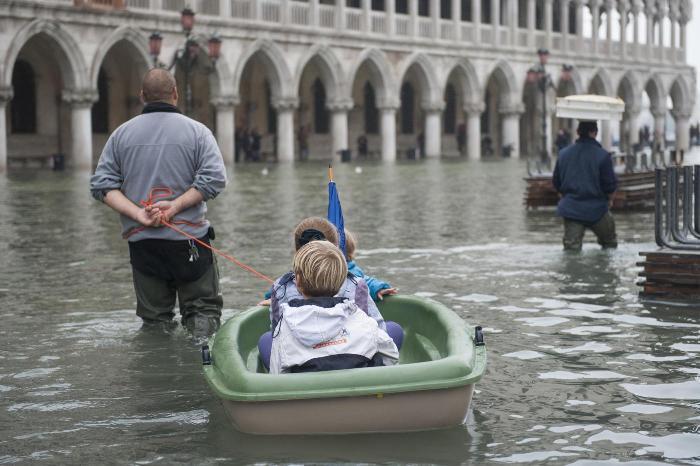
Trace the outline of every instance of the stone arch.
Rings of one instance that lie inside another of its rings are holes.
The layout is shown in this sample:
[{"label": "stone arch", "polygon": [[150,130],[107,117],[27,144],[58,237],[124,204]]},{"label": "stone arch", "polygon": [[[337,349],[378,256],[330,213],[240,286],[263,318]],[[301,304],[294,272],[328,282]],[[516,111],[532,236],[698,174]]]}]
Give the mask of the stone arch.
[{"label": "stone arch", "polygon": [[[462,94],[465,98],[469,103],[476,103],[480,102],[481,89],[478,77],[472,64],[465,58],[459,58],[448,67],[449,71],[446,75],[445,80],[442,84],[441,89],[445,89],[452,75],[456,73]],[[469,99],[465,97],[469,96]]]},{"label": "stone arch", "polygon": [[608,72],[604,68],[600,68],[594,72],[588,86],[588,93],[603,95],[608,96],[612,96],[614,92],[613,89],[612,81]]},{"label": "stone arch", "polygon": [[368,78],[378,95],[377,100],[379,105],[398,106],[397,90],[397,86],[391,66],[385,54],[381,51],[377,49],[365,49],[358,57],[348,74],[351,78],[348,91],[351,93],[358,73],[363,66],[367,66],[369,73]]},{"label": "stone arch", "polygon": [[65,88],[76,89],[84,89],[88,87],[87,67],[78,45],[69,33],[62,28],[59,23],[38,19],[27,24],[16,33],[8,49],[3,67],[0,86],[11,87],[13,66],[21,50],[28,41],[39,34],[48,38],[50,44],[58,55],[57,61],[61,69]]},{"label": "stone arch", "polygon": [[148,52],[148,45],[146,37],[137,29],[127,26],[122,26],[115,30],[102,41],[98,47],[94,57],[90,71],[90,85],[96,88],[100,69],[105,58],[114,45],[122,41],[124,41],[132,46],[138,58],[146,69],[150,68],[151,64],[151,58]]},{"label": "stone arch", "polygon": [[424,106],[439,106],[443,103],[442,88],[439,84],[435,71],[435,65],[428,56],[422,53],[415,53],[409,57],[401,68],[399,74],[400,78],[399,82],[403,83],[408,73],[413,69],[417,70],[417,76],[421,89],[422,100],[421,104]]},{"label": "stone arch", "polygon": [[630,153],[634,150],[635,146],[638,141],[638,122],[642,101],[641,88],[635,75],[631,71],[624,74],[619,81],[616,93],[625,103],[625,110],[621,121],[612,123],[614,130],[616,130],[621,152]]},{"label": "stone arch", "polygon": [[512,105],[519,101],[518,96],[518,82],[511,67],[507,62],[501,60],[493,65],[488,74],[487,84],[492,78],[497,83],[500,89],[505,91],[500,94],[499,99],[499,106],[503,107],[507,107]]},{"label": "stone arch", "polygon": [[271,92],[274,100],[278,100],[288,98],[295,99],[296,91],[292,88],[293,78],[283,54],[279,47],[272,41],[264,39],[254,41],[241,56],[237,64],[233,77],[233,89],[236,94],[239,92],[241,80],[247,64],[254,58],[258,57],[263,65],[267,74],[271,81]]},{"label": "stone arch", "polygon": [[[617,87],[617,93],[620,98],[628,97],[629,103],[626,99],[626,106],[638,106],[641,101],[641,87],[636,76],[632,71],[628,71],[621,77]],[[618,94],[622,94],[624,92],[624,96]]]},{"label": "stone arch", "polygon": [[304,72],[308,66],[314,64],[318,67],[321,79],[328,95],[328,101],[332,102],[344,100],[347,94],[346,87],[343,77],[342,67],[335,54],[328,46],[322,45],[316,45],[311,48],[299,62],[296,70],[294,82],[294,89],[298,91],[302,78]]},{"label": "stone arch", "polygon": [[560,89],[570,85],[572,90],[573,90],[573,94],[580,94],[584,93],[585,88],[583,84],[583,79],[579,71],[575,66],[570,72],[571,78],[568,82],[563,80],[561,75],[558,77],[556,85],[557,89]]},{"label": "stone arch", "polygon": [[665,110],[666,104],[666,94],[663,83],[659,75],[655,73],[648,78],[643,89],[647,94],[649,98],[651,111],[660,111]]},{"label": "stone arch", "polygon": [[690,87],[682,75],[678,75],[672,82],[667,94],[671,98],[673,105],[673,109],[677,112],[692,113],[694,99],[690,90]]}]

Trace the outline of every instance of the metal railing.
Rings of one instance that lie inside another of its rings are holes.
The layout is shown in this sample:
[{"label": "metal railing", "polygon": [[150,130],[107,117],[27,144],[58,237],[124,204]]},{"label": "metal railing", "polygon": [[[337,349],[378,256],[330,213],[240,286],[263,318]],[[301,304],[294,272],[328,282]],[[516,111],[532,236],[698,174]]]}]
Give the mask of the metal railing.
[{"label": "metal railing", "polygon": [[687,166],[683,167],[669,167],[665,169],[657,169],[655,173],[655,188],[656,192],[655,205],[655,240],[659,246],[675,250],[685,250],[700,251],[700,166]]}]

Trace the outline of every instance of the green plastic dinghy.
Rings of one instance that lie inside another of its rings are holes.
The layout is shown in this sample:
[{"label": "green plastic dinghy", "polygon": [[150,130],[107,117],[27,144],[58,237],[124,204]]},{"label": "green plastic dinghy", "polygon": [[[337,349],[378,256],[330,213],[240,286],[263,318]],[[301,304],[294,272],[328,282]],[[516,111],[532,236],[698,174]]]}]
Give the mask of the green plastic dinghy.
[{"label": "green plastic dinghy", "polygon": [[258,434],[331,434],[416,431],[444,428],[462,424],[468,412],[476,382],[480,380],[486,368],[486,350],[481,337],[481,328],[468,326],[452,311],[438,302],[413,296],[392,296],[384,299],[378,306],[385,319],[397,322],[403,327],[405,334],[399,365],[312,373],[269,375],[259,359],[257,344],[259,337],[270,328],[268,307],[254,307],[229,319],[210,341],[210,353],[205,355],[204,375],[221,402],[237,430]]}]

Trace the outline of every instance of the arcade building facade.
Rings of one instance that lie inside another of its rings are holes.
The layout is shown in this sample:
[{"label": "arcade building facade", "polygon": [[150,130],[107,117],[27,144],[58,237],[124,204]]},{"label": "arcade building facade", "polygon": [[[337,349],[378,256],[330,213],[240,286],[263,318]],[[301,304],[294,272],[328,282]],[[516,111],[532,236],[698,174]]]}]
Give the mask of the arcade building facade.
[{"label": "arcade building facade", "polygon": [[[310,159],[329,160],[345,149],[353,155],[388,160],[414,156],[497,157],[537,157],[544,147],[550,151],[559,128],[573,129],[571,120],[558,120],[553,113],[555,97],[585,93],[622,97],[627,106],[621,123],[603,123],[600,136],[604,146],[625,152],[639,142],[646,117],[655,139],[687,150],[696,85],[694,69],[686,64],[687,27],[693,13],[689,0],[0,0],[0,114],[0,170],[43,162],[54,154],[64,154],[69,167],[92,169],[110,132],[142,110],[138,95],[142,75],[153,66],[172,67],[178,82],[182,111],[213,129],[227,165],[250,158],[283,162]],[[538,62],[537,50],[548,49],[548,61]],[[251,157],[249,136],[255,134],[257,149]],[[181,13],[188,8],[195,13],[194,19]]]}]

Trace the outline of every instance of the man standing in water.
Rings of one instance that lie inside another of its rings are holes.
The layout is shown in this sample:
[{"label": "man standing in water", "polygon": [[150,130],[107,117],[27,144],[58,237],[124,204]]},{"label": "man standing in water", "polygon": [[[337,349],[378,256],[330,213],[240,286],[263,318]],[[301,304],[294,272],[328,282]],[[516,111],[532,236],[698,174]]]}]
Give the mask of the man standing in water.
[{"label": "man standing in water", "polygon": [[219,288],[218,268],[211,251],[185,238],[178,232],[162,226],[162,221],[171,222],[184,231],[206,243],[215,236],[205,216],[207,200],[212,199],[224,189],[227,181],[222,157],[211,131],[202,124],[182,115],[176,106],[178,95],[175,79],[168,71],[156,68],[148,71],[143,80],[140,97],[145,105],[141,114],[120,126],[107,141],[90,184],[91,196],[105,203],[120,214],[124,238],[128,239],[134,286],[137,300],[136,314],[147,324],[171,323],[177,294],[183,325],[196,337],[208,336],[218,328],[223,303]]},{"label": "man standing in water", "polygon": [[608,209],[617,188],[617,180],[614,170],[611,156],[595,139],[598,132],[597,123],[590,121],[580,121],[577,131],[579,138],[576,143],[560,151],[553,175],[553,185],[560,194],[561,198],[558,204],[557,213],[564,219],[564,231],[563,244],[565,250],[580,251],[582,247],[582,242],[586,228],[590,228],[597,236],[599,244],[604,248],[617,248],[617,240],[614,220]]}]

